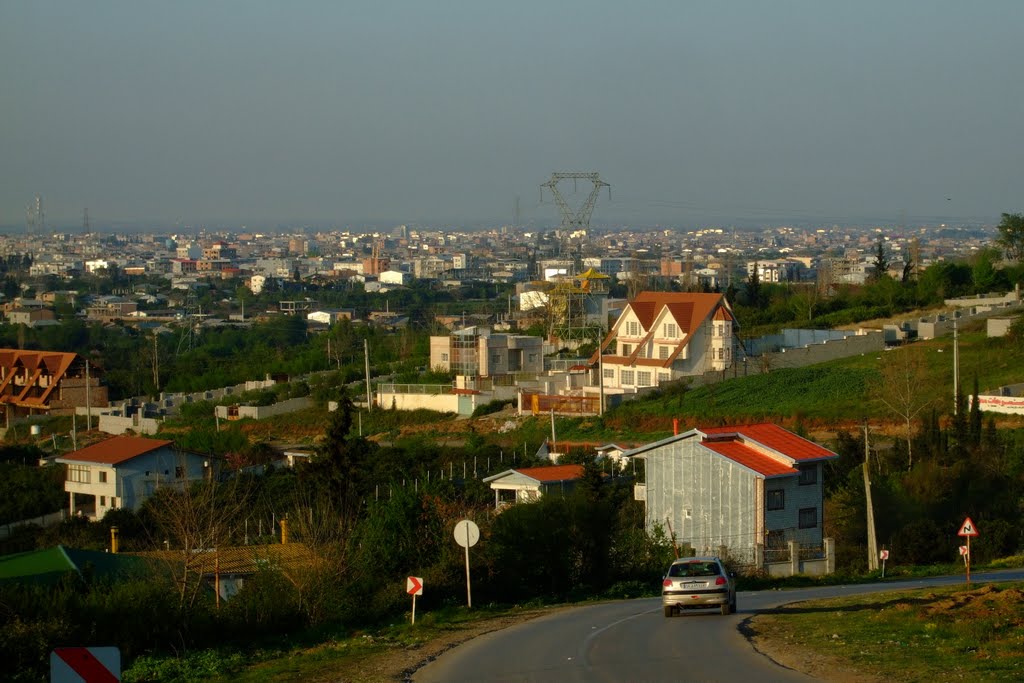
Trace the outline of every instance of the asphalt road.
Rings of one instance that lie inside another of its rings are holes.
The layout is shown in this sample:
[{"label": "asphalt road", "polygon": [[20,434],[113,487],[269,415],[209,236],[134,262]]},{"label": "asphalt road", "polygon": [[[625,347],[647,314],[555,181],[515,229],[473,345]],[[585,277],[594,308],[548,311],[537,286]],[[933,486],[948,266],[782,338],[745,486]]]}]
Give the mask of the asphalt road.
[{"label": "asphalt road", "polygon": [[[566,610],[471,640],[421,668],[411,679],[418,683],[518,682],[547,683],[653,681],[810,681],[814,679],[779,665],[756,652],[738,630],[739,624],[759,611],[802,600],[962,583],[962,575],[919,580],[781,591],[739,592],[737,613],[723,618],[717,610],[688,612],[672,618],[663,617],[660,598],[604,603]],[[974,583],[1024,580],[1021,569],[972,576]]]}]

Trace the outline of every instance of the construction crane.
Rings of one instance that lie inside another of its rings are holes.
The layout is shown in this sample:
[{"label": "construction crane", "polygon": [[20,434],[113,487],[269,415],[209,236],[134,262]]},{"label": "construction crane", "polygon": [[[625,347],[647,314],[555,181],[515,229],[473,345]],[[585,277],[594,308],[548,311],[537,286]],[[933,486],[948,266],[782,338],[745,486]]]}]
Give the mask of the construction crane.
[{"label": "construction crane", "polygon": [[[610,185],[600,179],[599,172],[553,172],[550,180],[540,186],[541,194],[541,202],[543,202],[543,190],[546,188],[550,190],[555,202],[559,207],[562,217],[561,229],[571,233],[578,230],[588,230],[592,213],[598,197],[602,188],[607,187],[610,200]],[[560,191],[558,185],[562,180],[572,180],[575,192],[578,180],[589,180],[593,185],[590,194],[578,210],[573,210],[565,200]]]}]

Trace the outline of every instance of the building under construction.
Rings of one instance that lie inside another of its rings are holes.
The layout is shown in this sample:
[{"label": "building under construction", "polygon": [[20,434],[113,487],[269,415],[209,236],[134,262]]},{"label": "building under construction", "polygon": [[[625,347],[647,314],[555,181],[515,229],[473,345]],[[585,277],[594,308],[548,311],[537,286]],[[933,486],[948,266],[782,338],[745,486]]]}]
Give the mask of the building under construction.
[{"label": "building under construction", "polygon": [[607,305],[609,285],[611,278],[591,268],[581,274],[562,277],[552,285],[548,293],[547,318],[547,332],[550,339],[560,345],[574,348],[586,343],[599,341],[607,329]]}]

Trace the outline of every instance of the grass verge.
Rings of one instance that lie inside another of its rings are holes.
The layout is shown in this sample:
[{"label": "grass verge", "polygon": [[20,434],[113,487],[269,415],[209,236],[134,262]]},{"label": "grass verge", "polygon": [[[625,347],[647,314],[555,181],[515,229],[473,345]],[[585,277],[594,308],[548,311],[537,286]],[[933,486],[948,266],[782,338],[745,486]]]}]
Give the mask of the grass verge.
[{"label": "grass verge", "polygon": [[787,666],[828,678],[820,667],[847,667],[870,678],[898,681],[941,680],[1021,680],[1024,670],[1024,583],[968,588],[962,586],[937,589],[924,589],[796,603],[754,617],[748,624],[748,633],[760,649]]}]

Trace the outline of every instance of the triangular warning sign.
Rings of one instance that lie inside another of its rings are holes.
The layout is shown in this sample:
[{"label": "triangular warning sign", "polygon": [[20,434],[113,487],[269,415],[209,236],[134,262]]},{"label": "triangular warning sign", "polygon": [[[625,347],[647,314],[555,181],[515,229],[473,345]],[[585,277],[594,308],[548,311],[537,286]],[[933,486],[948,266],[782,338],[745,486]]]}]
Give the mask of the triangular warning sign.
[{"label": "triangular warning sign", "polygon": [[958,532],[958,536],[965,537],[975,537],[979,536],[977,528],[969,517],[965,519]]}]

